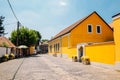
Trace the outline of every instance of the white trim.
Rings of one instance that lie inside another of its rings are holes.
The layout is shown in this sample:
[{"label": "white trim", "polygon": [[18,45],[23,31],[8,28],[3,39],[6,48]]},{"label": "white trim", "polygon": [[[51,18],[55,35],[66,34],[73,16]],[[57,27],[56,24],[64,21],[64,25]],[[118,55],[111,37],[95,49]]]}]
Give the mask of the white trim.
[{"label": "white trim", "polygon": [[[87,24],[87,31],[89,33],[93,33],[93,29],[93,28],[92,24]],[[88,25],[91,25],[91,29],[92,31],[90,32],[88,31],[89,29],[88,30]]]},{"label": "white trim", "polygon": [[[98,34],[102,34],[102,29],[101,25],[97,25],[96,26],[96,33]],[[97,32],[97,27],[99,26],[100,28],[100,33]]]},{"label": "white trim", "polygon": [[111,19],[114,20],[120,18],[120,15],[116,16]]},{"label": "white trim", "polygon": [[80,43],[82,44],[77,44],[77,55],[78,61],[80,59],[79,56],[80,56],[79,53],[79,48],[82,47],[83,47],[83,56],[85,56],[85,46],[88,44],[86,43]]}]

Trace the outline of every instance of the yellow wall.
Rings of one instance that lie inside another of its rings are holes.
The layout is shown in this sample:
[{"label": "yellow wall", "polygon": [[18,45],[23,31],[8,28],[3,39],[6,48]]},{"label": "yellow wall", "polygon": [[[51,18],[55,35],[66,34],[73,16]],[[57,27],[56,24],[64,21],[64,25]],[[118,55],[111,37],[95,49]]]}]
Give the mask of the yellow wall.
[{"label": "yellow wall", "polygon": [[30,46],[30,54],[33,54],[35,49],[35,46]]},{"label": "yellow wall", "polygon": [[[61,53],[61,38],[58,38],[49,42],[49,47],[48,48],[49,54],[60,53]],[[59,51],[55,51],[54,48],[54,44],[58,44],[59,42]],[[50,52],[50,47],[52,44],[52,52]]]},{"label": "yellow wall", "polygon": [[69,36],[70,34],[63,36],[62,39],[62,54],[67,54],[68,56],[68,58],[72,58],[72,56],[75,56],[77,52],[75,51],[77,51],[76,48],[77,47],[72,47],[71,49],[70,44],[71,44],[70,41]]},{"label": "yellow wall", "polygon": [[120,17],[114,20],[113,21],[114,31],[114,35],[115,45],[116,59],[117,62],[120,62]]},{"label": "yellow wall", "polygon": [[114,43],[110,43],[108,44],[102,44],[87,46],[85,48],[85,55],[89,57],[91,62],[99,62],[109,64],[114,64],[115,62],[115,48]]},{"label": "yellow wall", "polygon": [[[100,19],[96,13],[94,13],[94,14],[90,16],[80,24],[74,29],[72,30],[70,34],[71,34],[71,44],[72,46],[76,46],[78,43],[93,42],[102,42],[109,41],[113,41],[113,31],[107,26],[109,25],[107,25]],[[96,33],[96,26],[99,25],[100,25],[102,30],[101,34]],[[93,32],[92,33],[88,33],[87,26],[89,24],[91,24],[93,29],[92,30]]]},{"label": "yellow wall", "polygon": [[[56,53],[54,50],[54,44],[58,43],[62,44],[60,46],[60,51],[58,52],[57,53],[67,54],[70,59],[73,56],[77,55],[77,44],[88,42],[99,42],[112,41],[113,39],[113,32],[105,22],[101,20],[101,18],[95,13],[94,13],[85,20],[74,28],[71,32],[60,37],[49,42],[49,46],[52,45],[52,53]],[[93,29],[92,31],[93,31],[92,33],[88,33],[87,25],[90,24],[91,24]],[[100,34],[96,33],[96,26],[99,25],[101,26],[101,30],[102,30]],[[96,54],[96,56],[102,56],[105,54]],[[90,54],[90,53],[88,54],[92,57]],[[98,59],[97,59],[98,61],[100,60]],[[51,54],[50,51],[49,53]],[[107,62],[106,60],[105,62]]]}]

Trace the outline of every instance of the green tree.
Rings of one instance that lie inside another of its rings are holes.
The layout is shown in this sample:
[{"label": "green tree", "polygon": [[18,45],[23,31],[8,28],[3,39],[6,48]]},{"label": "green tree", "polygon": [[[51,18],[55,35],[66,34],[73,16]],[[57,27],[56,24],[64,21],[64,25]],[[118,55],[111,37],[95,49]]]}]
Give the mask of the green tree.
[{"label": "green tree", "polygon": [[42,39],[42,42],[48,42],[50,40],[46,39]]},{"label": "green tree", "polygon": [[3,22],[5,17],[1,16],[0,17],[0,36],[4,35],[4,29]]},{"label": "green tree", "polygon": [[29,29],[25,27],[21,27],[19,30],[19,31],[18,35],[20,36],[17,36],[17,30],[15,30],[11,33],[11,37],[10,39],[16,46],[17,37],[18,37],[19,43],[19,45],[27,45],[28,46],[33,45],[37,45],[41,38],[41,36],[39,32],[31,29]]}]

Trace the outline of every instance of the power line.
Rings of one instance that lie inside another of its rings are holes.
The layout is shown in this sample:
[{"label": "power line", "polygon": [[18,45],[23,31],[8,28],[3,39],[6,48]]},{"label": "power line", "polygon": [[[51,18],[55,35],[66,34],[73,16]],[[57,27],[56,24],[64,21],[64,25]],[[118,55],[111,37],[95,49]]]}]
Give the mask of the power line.
[{"label": "power line", "polygon": [[13,9],[9,0],[7,0],[8,3],[10,7],[13,14],[17,21],[17,34],[16,45],[19,46],[19,28],[21,24],[18,19]]},{"label": "power line", "polygon": [[10,7],[13,14],[17,21],[19,21],[13,9],[9,0],[7,0],[8,3]]},{"label": "power line", "polygon": [[14,16],[17,21],[18,23],[19,21],[19,26],[22,26],[21,22],[20,22],[15,13],[9,0],[7,0],[8,3]]}]

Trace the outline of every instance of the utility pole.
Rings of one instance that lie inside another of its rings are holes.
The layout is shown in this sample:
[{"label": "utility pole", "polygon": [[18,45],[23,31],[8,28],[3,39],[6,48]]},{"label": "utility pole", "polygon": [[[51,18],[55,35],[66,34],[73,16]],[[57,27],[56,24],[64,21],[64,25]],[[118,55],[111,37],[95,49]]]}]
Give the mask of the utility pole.
[{"label": "utility pole", "polygon": [[19,46],[19,26],[20,24],[18,20],[17,25],[17,38],[16,45]]}]

